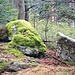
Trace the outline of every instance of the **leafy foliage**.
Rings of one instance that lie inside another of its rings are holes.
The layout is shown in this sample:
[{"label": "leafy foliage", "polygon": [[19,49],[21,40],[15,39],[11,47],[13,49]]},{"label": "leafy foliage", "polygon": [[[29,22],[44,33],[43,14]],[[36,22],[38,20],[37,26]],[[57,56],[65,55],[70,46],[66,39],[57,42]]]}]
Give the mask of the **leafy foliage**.
[{"label": "leafy foliage", "polygon": [[[50,15],[50,12],[49,12],[51,7],[50,5],[50,1],[49,0],[31,0],[31,1],[27,1],[28,3],[27,6],[29,9],[31,6],[32,8],[28,11],[30,14],[29,16],[31,17],[33,15],[33,19],[35,16],[37,18],[39,17],[39,19],[45,18]],[[33,7],[32,6],[33,6]],[[32,18],[31,18],[32,19]]]},{"label": "leafy foliage", "polygon": [[9,0],[0,0],[0,23],[4,23],[3,24],[8,22],[9,21],[16,20],[17,18],[17,13],[18,15],[17,11],[14,6],[11,5],[11,3],[9,3]]},{"label": "leafy foliage", "polygon": [[[57,0],[56,4],[54,5],[57,7],[56,12],[58,15],[59,20],[60,18],[65,17],[69,19],[75,20],[75,14],[74,16],[75,12],[75,11],[74,7],[70,6],[70,4],[71,2],[64,0],[65,1],[61,0]],[[73,3],[72,2],[72,4],[73,4]]]},{"label": "leafy foliage", "polygon": [[60,17],[65,17],[70,19],[75,20],[75,9],[73,9],[68,7],[64,8],[65,7],[60,7],[59,10],[60,11],[59,14]]}]

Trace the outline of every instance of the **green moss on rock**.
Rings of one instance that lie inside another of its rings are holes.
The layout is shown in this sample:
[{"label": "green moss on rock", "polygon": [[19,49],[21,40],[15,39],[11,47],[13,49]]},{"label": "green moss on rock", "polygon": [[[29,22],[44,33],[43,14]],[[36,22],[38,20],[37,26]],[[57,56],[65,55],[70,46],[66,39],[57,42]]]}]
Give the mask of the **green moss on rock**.
[{"label": "green moss on rock", "polygon": [[[29,47],[36,48],[34,47],[39,48],[37,49],[41,52],[45,52],[46,50],[46,48],[45,43],[44,45],[40,36],[34,27],[32,27],[30,23],[24,20],[15,20],[17,21],[12,21],[7,24],[6,25],[7,28],[9,32],[9,36],[10,34],[12,36],[12,40],[11,41],[8,45],[10,47],[17,47],[19,45]],[[18,33],[19,34],[14,34],[13,31],[14,33],[13,28],[14,24],[16,26]]]},{"label": "green moss on rock", "polygon": [[4,60],[0,62],[0,71],[5,71],[8,67],[8,62]]},{"label": "green moss on rock", "polygon": [[11,49],[9,50],[8,50],[3,51],[8,54],[11,54],[17,57],[23,57],[23,53],[16,49]]}]

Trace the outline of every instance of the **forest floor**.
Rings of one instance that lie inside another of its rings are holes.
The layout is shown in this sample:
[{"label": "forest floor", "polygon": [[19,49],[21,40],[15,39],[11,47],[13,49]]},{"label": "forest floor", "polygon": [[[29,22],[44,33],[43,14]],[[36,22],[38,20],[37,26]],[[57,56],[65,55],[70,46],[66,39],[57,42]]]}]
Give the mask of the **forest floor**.
[{"label": "forest floor", "polygon": [[[24,69],[20,71],[16,72],[8,72],[6,71],[1,74],[0,75],[75,75],[75,67],[73,66],[68,65],[59,61],[51,56],[48,55],[50,54],[54,56],[55,56],[55,51],[53,50],[47,50],[46,55],[45,57],[41,58],[35,58],[33,59],[40,63],[36,64],[36,66],[27,68],[28,69]],[[18,60],[22,59],[20,60],[24,62],[24,63],[28,63],[29,62],[24,60],[29,56],[24,56],[23,58],[15,57],[14,55],[6,54],[3,53],[3,50],[0,49],[0,57],[6,58],[7,59],[11,61],[11,60],[16,59],[14,60]],[[8,43],[0,43],[0,47],[4,46]]]}]

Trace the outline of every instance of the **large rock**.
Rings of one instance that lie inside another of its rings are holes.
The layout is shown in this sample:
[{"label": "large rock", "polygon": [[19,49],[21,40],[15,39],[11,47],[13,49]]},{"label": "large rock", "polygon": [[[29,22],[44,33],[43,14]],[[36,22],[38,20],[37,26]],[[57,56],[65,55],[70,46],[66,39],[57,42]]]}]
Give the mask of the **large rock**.
[{"label": "large rock", "polygon": [[17,62],[11,62],[10,64],[9,62],[8,69],[10,71],[20,71],[20,70],[28,68],[28,65]]},{"label": "large rock", "polygon": [[[17,48],[19,46],[23,46],[27,48],[25,49],[24,50],[28,53],[26,54],[30,54],[33,53],[31,54],[36,53],[34,54],[38,53],[37,54],[40,52],[45,53],[46,52],[46,48],[45,43],[44,45],[40,36],[34,27],[32,27],[30,23],[24,20],[15,20],[17,21],[12,21],[7,24],[6,25],[7,28],[9,32],[10,38],[11,36],[11,42],[7,45],[10,47],[11,47],[15,48],[13,47]],[[33,49],[30,49],[31,48]]]},{"label": "large rock", "polygon": [[67,60],[73,62],[74,65],[75,63],[75,39],[73,39],[65,35],[60,32],[59,32],[58,36],[59,34],[60,38],[58,40],[57,44],[56,55],[60,57],[65,60]]},{"label": "large rock", "polygon": [[38,56],[39,52],[40,51],[36,48],[27,47],[23,46],[18,46],[17,48],[24,54],[32,56]]},{"label": "large rock", "polygon": [[[35,66],[37,66],[38,62],[37,61],[30,58],[26,58],[24,59],[25,63],[21,62],[15,62],[17,61],[14,62],[10,61],[12,62],[9,61],[5,58],[0,58],[0,74],[5,71],[20,71],[20,70],[29,68]],[[27,64],[26,62],[27,60]],[[33,65],[33,63],[34,63],[34,64]]]}]

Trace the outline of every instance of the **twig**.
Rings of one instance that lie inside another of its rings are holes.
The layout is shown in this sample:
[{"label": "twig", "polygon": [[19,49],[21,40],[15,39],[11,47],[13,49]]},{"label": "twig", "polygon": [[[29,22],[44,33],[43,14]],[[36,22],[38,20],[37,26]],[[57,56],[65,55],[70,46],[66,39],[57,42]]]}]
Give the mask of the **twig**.
[{"label": "twig", "polygon": [[49,53],[49,57],[47,54],[48,59],[51,55],[54,59],[55,59],[64,64],[68,66],[71,66],[69,65],[56,57]]},{"label": "twig", "polygon": [[47,40],[43,40],[43,42],[57,42],[55,41]]}]

